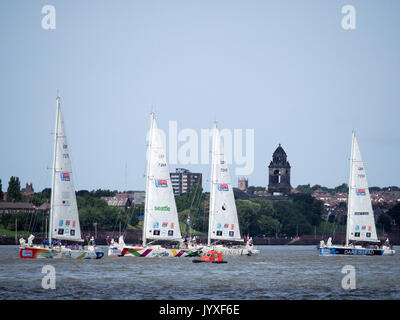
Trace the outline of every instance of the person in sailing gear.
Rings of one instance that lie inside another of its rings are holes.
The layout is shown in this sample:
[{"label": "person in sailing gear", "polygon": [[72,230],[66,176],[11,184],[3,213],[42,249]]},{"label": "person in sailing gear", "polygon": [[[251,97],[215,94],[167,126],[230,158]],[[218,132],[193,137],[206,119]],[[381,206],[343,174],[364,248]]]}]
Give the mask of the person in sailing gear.
[{"label": "person in sailing gear", "polygon": [[122,235],[121,235],[118,240],[118,243],[120,247],[124,247],[125,245],[125,243]]},{"label": "person in sailing gear", "polygon": [[89,244],[93,246],[95,246],[95,240],[93,236],[90,238]]},{"label": "person in sailing gear", "polygon": [[19,240],[20,244],[21,247],[25,247],[26,246],[26,242],[24,238],[21,237]]},{"label": "person in sailing gear", "polygon": [[28,238],[28,246],[32,246],[34,238],[35,238],[35,236],[31,234]]}]

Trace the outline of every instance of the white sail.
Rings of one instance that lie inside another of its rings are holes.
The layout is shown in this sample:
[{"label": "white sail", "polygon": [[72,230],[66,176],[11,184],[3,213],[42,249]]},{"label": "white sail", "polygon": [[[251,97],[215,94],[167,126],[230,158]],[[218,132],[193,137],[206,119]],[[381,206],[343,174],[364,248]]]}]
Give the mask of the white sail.
[{"label": "white sail", "polygon": [[151,125],[149,135],[149,143],[147,151],[147,170],[146,189],[145,210],[143,236],[143,245],[146,245],[146,239],[171,240],[181,240],[181,234],[178,217],[173,190],[170,178],[170,174],[166,158],[166,153],[163,139],[155,121],[153,112],[151,114]]},{"label": "white sail", "polygon": [[347,231],[346,243],[347,245],[349,240],[357,241],[378,242],[378,240],[375,225],[374,217],[364,164],[362,158],[355,134],[353,132],[352,139],[352,147],[350,163],[350,176],[349,185],[348,208]]},{"label": "white sail", "polygon": [[211,240],[223,240],[240,241],[241,239],[237,213],[231,180],[224,152],[224,148],[219,131],[215,122],[213,130],[212,159],[211,180],[209,221],[208,242],[209,246]]},{"label": "white sail", "polygon": [[49,233],[50,238],[75,241],[82,241],[77,204],[74,185],[70,158],[69,156],[68,145],[60,105],[60,98],[57,96],[57,109],[55,135],[53,170],[53,178],[51,200],[51,205]]}]

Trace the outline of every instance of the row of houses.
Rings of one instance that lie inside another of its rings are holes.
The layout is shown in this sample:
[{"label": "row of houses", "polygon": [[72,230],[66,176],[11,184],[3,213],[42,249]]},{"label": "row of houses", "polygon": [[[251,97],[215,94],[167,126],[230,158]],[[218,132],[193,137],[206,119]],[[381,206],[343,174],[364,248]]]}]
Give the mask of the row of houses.
[{"label": "row of houses", "polygon": [[0,202],[0,214],[7,214],[9,213],[14,214],[18,212],[30,213],[34,213],[38,211],[41,211],[46,214],[49,214],[50,210],[50,205],[49,203],[45,203],[38,207],[31,203],[23,202]]},{"label": "row of houses", "polygon": [[105,196],[100,198],[105,201],[106,201],[108,206],[118,207],[126,211],[134,205],[140,205],[144,204],[145,198],[145,191],[132,191],[128,192],[116,194],[115,196]]},{"label": "row of houses", "polygon": [[[372,191],[370,194],[371,198],[371,202],[373,206],[388,208],[392,207],[398,203],[400,203],[400,191]],[[315,198],[324,202],[325,207],[335,207],[340,205],[340,203],[347,203],[348,197],[348,193],[340,193],[332,194],[329,192],[318,189],[311,195]]]}]

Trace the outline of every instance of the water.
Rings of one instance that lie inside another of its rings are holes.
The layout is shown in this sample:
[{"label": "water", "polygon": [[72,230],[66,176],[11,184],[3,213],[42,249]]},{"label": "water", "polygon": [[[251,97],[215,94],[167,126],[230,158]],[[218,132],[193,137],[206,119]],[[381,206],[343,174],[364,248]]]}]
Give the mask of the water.
[{"label": "water", "polygon": [[[18,246],[0,246],[0,299],[164,299],[250,299],[254,300],[267,299],[400,299],[400,247],[396,247],[397,252],[395,256],[318,256],[315,246],[258,246],[261,255],[250,257],[225,257],[227,264],[195,264],[191,262],[192,258],[151,259],[130,257],[118,258],[105,257],[99,260],[76,260],[18,259]],[[344,276],[341,272],[344,265],[353,265],[356,270],[356,289],[350,291],[342,289],[341,283]],[[54,266],[56,271],[56,290],[43,289],[41,283],[45,274],[41,273],[42,267],[47,264]]]}]

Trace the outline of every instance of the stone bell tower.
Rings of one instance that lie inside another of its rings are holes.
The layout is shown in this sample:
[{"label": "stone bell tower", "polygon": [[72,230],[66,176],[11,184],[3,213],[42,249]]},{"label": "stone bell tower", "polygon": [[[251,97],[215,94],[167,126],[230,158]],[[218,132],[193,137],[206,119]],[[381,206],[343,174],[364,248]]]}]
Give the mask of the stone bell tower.
[{"label": "stone bell tower", "polygon": [[274,195],[289,195],[292,188],[290,184],[290,173],[291,167],[287,159],[287,155],[279,143],[278,147],[273,154],[273,158],[269,166],[269,176],[268,193]]}]

